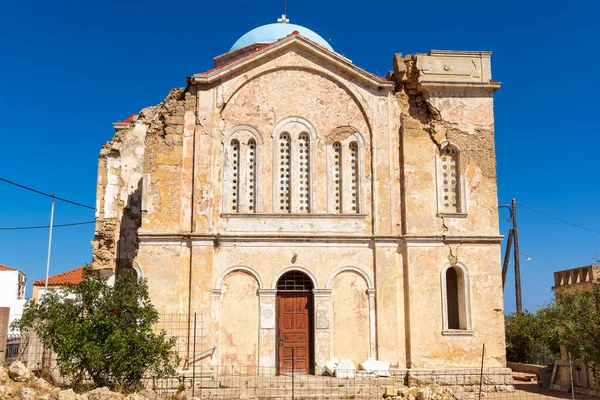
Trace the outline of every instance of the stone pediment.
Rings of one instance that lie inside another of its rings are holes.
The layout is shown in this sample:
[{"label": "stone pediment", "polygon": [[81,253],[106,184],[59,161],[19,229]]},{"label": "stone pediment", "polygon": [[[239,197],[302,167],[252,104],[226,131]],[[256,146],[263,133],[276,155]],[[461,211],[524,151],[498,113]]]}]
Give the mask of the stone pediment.
[{"label": "stone pediment", "polygon": [[[369,90],[390,90],[394,88],[394,83],[356,66],[348,59],[339,54],[329,50],[318,44],[298,34],[292,34],[277,41],[236,57],[231,61],[220,65],[214,69],[204,72],[195,74],[187,80],[189,84],[210,85],[230,80],[251,70],[259,69],[266,64],[275,64],[273,69],[285,69],[291,67],[300,67],[308,70],[314,68],[334,74],[343,76]],[[300,65],[289,58],[284,58],[291,53],[298,55],[311,62]],[[224,58],[228,54],[217,57]]]}]

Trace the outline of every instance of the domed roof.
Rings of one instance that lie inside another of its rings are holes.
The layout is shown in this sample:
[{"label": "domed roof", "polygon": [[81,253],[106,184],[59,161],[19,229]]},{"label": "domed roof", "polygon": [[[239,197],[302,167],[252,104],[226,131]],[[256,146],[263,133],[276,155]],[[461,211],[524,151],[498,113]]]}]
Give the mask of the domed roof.
[{"label": "domed roof", "polygon": [[299,34],[309,39],[330,50],[333,50],[329,43],[319,35],[311,30],[302,26],[286,23],[273,23],[258,27],[248,32],[239,38],[233,45],[229,51],[231,51],[256,43],[269,43],[274,42],[291,34],[295,31],[299,31]]}]

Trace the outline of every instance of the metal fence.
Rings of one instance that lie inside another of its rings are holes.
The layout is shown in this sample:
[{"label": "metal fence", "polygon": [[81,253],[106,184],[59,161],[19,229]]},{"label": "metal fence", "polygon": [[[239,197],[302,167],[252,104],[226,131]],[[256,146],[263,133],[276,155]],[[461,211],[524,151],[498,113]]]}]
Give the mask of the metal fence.
[{"label": "metal fence", "polygon": [[[241,365],[218,365],[213,356],[216,344],[211,341],[209,320],[205,314],[162,314],[156,326],[157,331],[164,330],[168,336],[177,338],[176,349],[182,357],[177,375],[169,377],[144,377],[143,384],[148,388],[155,390],[161,399],[175,398],[183,393],[203,399],[245,399],[249,400],[270,399],[381,399],[385,397],[401,398],[407,400],[479,400],[483,398],[495,400],[543,400],[560,399],[583,400],[600,399],[598,395],[584,394],[584,388],[564,386],[565,373],[577,372],[577,366],[569,365],[562,370],[562,376],[552,377],[557,382],[562,379],[564,392],[547,390],[539,386],[535,374],[517,374],[501,368],[488,368],[482,363],[481,368],[420,370],[392,369],[389,376],[378,376],[359,370],[336,370],[336,376],[330,376],[324,373],[308,374],[291,371],[281,373],[274,367],[264,367]],[[60,375],[55,354],[37,338],[33,332],[24,332],[11,336],[7,350],[7,361],[18,359],[24,362],[29,368],[59,384],[68,384],[68,379]]]}]

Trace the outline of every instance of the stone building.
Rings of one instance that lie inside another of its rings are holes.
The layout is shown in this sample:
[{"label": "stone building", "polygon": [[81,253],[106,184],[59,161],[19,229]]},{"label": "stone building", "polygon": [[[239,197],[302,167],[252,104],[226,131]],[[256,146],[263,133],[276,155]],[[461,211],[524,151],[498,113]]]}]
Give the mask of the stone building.
[{"label": "stone building", "polygon": [[205,362],[215,365],[269,366],[281,371],[294,365],[296,369],[318,374],[331,356],[359,363],[371,356],[400,368],[479,367],[482,343],[486,343],[486,367],[504,367],[505,353],[494,137],[493,94],[501,85],[491,78],[489,51],[431,51],[426,54],[392,55],[393,69],[384,78],[364,70],[336,51],[319,35],[301,26],[283,23],[262,26],[243,35],[226,53],[214,58],[214,69],[189,76],[184,87],[172,90],[163,102],[115,124],[115,138],[103,146],[99,159],[94,267],[112,272],[134,267],[148,282],[151,296],[160,313],[207,315],[205,346],[217,346]]}]

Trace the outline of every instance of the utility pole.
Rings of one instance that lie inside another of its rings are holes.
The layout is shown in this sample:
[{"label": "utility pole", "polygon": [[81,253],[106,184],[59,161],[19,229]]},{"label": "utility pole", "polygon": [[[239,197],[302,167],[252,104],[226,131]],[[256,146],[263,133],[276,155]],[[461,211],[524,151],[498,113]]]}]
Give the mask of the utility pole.
[{"label": "utility pole", "polygon": [[515,288],[516,296],[516,308],[517,312],[522,312],[522,298],[521,287],[520,264],[520,258],[518,236],[517,214],[516,201],[513,197],[512,202],[511,210],[513,227],[514,245]]},{"label": "utility pole", "polygon": [[47,262],[46,269],[45,288],[44,295],[47,295],[48,287],[49,272],[50,264],[51,249],[52,241],[52,235],[54,215],[55,202],[54,195],[53,193],[51,207],[50,226],[48,246]]},{"label": "utility pole", "polygon": [[513,236],[513,229],[511,228],[508,235],[503,264],[502,273],[502,285],[504,290],[505,285],[506,277],[507,276],[509,260],[510,256],[510,252],[512,244]]}]

